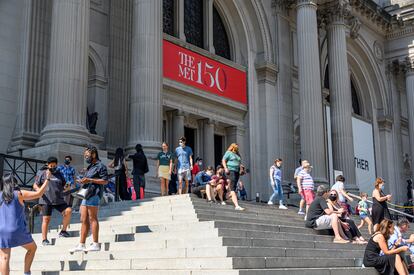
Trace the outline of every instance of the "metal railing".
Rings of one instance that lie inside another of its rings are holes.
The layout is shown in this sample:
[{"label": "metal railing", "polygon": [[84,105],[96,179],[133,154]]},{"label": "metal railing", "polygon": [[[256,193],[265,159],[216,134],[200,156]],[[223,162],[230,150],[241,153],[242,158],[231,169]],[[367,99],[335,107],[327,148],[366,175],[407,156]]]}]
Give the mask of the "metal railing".
[{"label": "metal railing", "polygon": [[[393,208],[388,207],[389,210],[395,213],[397,213],[397,217],[399,215],[401,215],[414,219],[414,215],[409,214]],[[361,200],[361,197],[357,195],[351,193],[347,193],[350,197],[355,198]],[[367,202],[373,204],[373,201],[369,200],[367,200]]]},{"label": "metal railing", "polygon": [[45,163],[45,161],[34,159],[15,156],[12,155],[0,154],[0,175],[4,175],[6,173],[14,173],[19,183],[19,186],[24,187],[31,187],[35,180],[37,172]]}]

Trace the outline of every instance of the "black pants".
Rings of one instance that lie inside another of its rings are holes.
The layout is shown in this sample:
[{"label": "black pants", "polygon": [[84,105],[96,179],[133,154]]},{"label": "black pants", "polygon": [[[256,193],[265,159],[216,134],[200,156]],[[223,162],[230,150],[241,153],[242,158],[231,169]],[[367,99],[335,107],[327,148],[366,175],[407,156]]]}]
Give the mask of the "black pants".
[{"label": "black pants", "polygon": [[122,172],[116,173],[116,174],[119,193],[119,196],[121,200],[131,200],[131,195],[128,191],[127,185],[127,181],[126,176],[124,171],[120,171]]},{"label": "black pants", "polygon": [[134,188],[136,195],[136,199],[141,199],[140,194],[140,188],[143,188],[144,194],[145,192],[145,175],[133,175],[133,182]]}]

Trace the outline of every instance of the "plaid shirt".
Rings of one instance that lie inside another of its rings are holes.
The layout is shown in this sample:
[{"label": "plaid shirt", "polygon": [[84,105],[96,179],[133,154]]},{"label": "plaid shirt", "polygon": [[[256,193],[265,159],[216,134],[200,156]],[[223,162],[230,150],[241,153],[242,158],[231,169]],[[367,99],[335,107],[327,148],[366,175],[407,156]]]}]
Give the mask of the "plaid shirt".
[{"label": "plaid shirt", "polygon": [[63,165],[59,165],[58,168],[59,172],[60,171],[64,177],[66,181],[70,183],[71,187],[73,187],[75,183],[75,177],[76,173],[75,169],[72,166],[68,165],[70,166]]}]

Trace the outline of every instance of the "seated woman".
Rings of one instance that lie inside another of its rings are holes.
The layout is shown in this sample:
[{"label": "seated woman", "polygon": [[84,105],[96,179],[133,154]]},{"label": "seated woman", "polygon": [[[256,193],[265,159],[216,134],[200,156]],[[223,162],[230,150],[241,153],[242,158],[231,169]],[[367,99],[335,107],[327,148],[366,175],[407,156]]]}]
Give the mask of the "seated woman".
[{"label": "seated woman", "polygon": [[[394,231],[394,224],[392,220],[384,219],[379,225],[376,231],[369,241],[365,251],[363,263],[365,267],[374,267],[381,274],[387,275],[390,274],[395,274],[395,270],[399,275],[409,275],[408,270],[404,262],[400,256],[400,253],[408,251],[409,248],[407,246],[403,246],[395,249],[388,249],[387,241]],[[380,255],[381,250],[384,255]]]},{"label": "seated woman", "polygon": [[[344,213],[340,214],[338,214],[338,217],[341,222],[342,227],[344,230],[344,232],[348,239],[353,240],[353,243],[360,244],[365,244],[367,243],[362,236],[358,228],[353,220],[349,218],[345,211]],[[340,209],[342,206],[339,201],[338,198],[338,193],[336,190],[332,189],[330,192],[329,197],[327,201],[328,205],[329,208],[336,211]]]}]

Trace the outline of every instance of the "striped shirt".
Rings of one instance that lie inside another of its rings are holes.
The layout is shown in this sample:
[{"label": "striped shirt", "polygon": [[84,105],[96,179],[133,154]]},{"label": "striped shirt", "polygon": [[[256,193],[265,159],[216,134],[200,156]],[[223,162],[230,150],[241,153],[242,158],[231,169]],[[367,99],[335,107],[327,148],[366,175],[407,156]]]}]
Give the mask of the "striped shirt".
[{"label": "striped shirt", "polygon": [[304,190],[314,190],[314,182],[312,176],[304,170],[303,170],[299,172],[298,177],[302,178],[301,179],[301,183],[303,191]]},{"label": "striped shirt", "polygon": [[296,179],[298,175],[303,169],[303,167],[302,166],[298,166],[300,167],[296,168],[294,175],[294,179]]}]

